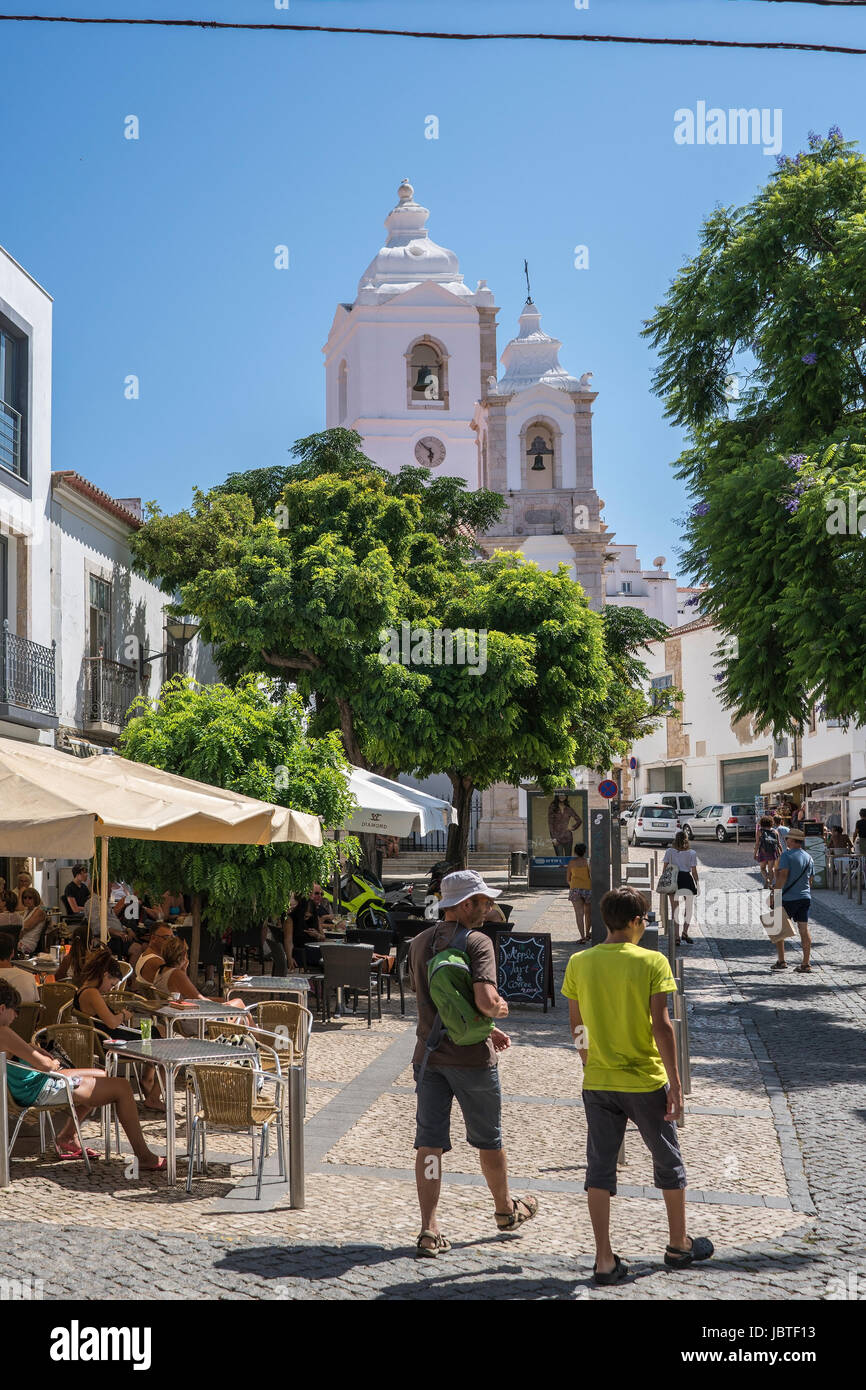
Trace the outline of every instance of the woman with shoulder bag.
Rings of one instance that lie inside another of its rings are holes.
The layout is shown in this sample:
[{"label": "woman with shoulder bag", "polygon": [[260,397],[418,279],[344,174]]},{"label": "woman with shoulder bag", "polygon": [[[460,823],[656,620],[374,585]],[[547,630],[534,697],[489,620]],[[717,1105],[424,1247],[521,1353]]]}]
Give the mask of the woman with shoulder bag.
[{"label": "woman with shoulder bag", "polygon": [[[676,944],[692,944],[692,939],[689,934],[694,902],[698,889],[698,862],[696,852],[692,849],[686,832],[681,830],[675,837],[673,845],[666,850],[663,864],[671,865],[676,875],[676,885],[673,891],[671,907],[677,932]],[[680,923],[677,913],[677,901],[683,903],[681,936]]]}]

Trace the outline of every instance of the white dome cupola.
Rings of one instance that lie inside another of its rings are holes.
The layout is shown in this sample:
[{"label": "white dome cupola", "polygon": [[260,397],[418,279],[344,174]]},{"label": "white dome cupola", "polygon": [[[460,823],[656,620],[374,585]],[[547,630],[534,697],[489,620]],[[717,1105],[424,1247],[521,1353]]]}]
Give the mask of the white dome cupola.
[{"label": "white dome cupola", "polygon": [[545,385],[569,392],[592,391],[588,383],[589,373],[579,380],[566,372],[559,362],[558,356],[562,343],[541,330],[541,315],[531,298],[527,298],[519,320],[519,334],[505,346],[500,359],[507,370],[496,384],[495,391],[496,395],[510,395],[537,385]]},{"label": "white dome cupola", "polygon": [[327,424],[352,427],[362,435],[367,456],[393,472],[408,464],[421,464],[464,479],[471,488],[478,485],[477,447],[472,422],[475,405],[496,365],[495,302],[485,281],[472,290],[464,282],[456,253],[432,241],[427,228],[429,211],[415,200],[415,191],[407,177],[397,189],[397,202],[385,218],[386,239],[360,278],[355,300],[338,305],[326,346]]}]

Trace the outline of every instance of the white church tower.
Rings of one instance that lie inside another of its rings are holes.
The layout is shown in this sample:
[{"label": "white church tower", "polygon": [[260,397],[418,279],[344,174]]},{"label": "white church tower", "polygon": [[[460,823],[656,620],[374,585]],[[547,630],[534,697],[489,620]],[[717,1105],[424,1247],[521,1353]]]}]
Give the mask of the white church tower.
[{"label": "white church tower", "polygon": [[553,571],[563,562],[586,593],[592,608],[600,611],[605,600],[602,579],[604,558],[613,538],[601,518],[602,503],[593,485],[592,406],[597,394],[590,385],[590,372],[575,379],[559,364],[560,341],[542,331],[540,312],[528,297],[519,319],[519,331],[502,352],[504,376],[488,380],[472,421],[478,438],[480,484],[505,496],[507,507],[498,525],[486,533],[482,546],[489,554],[495,548],[517,550],[544,570]]},{"label": "white church tower", "polygon": [[386,217],[387,239],[362,276],[355,300],[338,306],[324,350],[326,370],[326,426],[341,425],[355,429],[363,438],[365,452],[373,461],[395,473],[405,464],[418,463],[464,479],[471,489],[479,487],[478,447],[472,416],[496,367],[496,305],[484,280],[474,292],[465,286],[456,255],[432,241],[426,228],[429,211],[414,201],[414,187],[405,178],[398,190],[398,203]]}]

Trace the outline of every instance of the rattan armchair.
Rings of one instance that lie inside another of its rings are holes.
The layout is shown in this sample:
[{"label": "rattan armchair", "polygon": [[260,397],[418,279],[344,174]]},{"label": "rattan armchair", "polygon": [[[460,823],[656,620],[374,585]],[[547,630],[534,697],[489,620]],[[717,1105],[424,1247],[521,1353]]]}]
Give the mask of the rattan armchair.
[{"label": "rattan armchair", "polygon": [[12,1031],[25,1042],[30,1042],[40,1023],[43,1009],[41,1001],[34,1003],[24,1003],[19,1006],[15,1020],[10,1026]]},{"label": "rattan armchair", "polygon": [[40,996],[43,1008],[43,1013],[39,1023],[43,1027],[57,1022],[60,1010],[63,1005],[73,1000],[76,987],[72,982],[61,981],[44,984],[41,989]]},{"label": "rattan armchair", "polygon": [[[201,1172],[205,1174],[207,1165],[206,1146],[207,1127],[250,1132],[253,1170],[257,1173],[256,1200],[260,1199],[263,1177],[263,1169],[271,1125],[276,1123],[278,1132],[279,1175],[284,1178],[287,1172],[283,1094],[285,1080],[278,1071],[265,1074],[255,1066],[213,1065],[194,1065],[189,1070],[195,1101],[189,1156],[186,1191],[190,1193],[197,1160]],[[265,1086],[275,1087],[274,1097],[260,1095],[257,1089],[259,1078]],[[256,1130],[260,1131],[258,1161],[256,1162]]]},{"label": "rattan armchair", "polygon": [[[30,1114],[38,1115],[39,1127],[40,1156],[45,1150],[45,1118],[47,1114],[53,1137],[56,1139],[51,1112],[61,1108],[59,1104],[38,1104],[22,1105],[17,1102],[7,1084],[7,1097],[9,1118],[16,1121],[12,1136],[8,1143],[8,1153],[10,1160],[18,1135],[26,1117]],[[69,1077],[58,1076],[54,1073],[46,1073],[46,1080],[50,1076],[64,1082],[67,1091],[66,1102],[73,1118],[78,1142],[88,1174],[92,1173],[91,1165],[83,1139],[74,1100],[74,1089]],[[23,1064],[7,1060],[7,1070],[18,1069],[29,1072],[33,1069]],[[0,1135],[0,1142],[6,1142],[7,1135]]]}]

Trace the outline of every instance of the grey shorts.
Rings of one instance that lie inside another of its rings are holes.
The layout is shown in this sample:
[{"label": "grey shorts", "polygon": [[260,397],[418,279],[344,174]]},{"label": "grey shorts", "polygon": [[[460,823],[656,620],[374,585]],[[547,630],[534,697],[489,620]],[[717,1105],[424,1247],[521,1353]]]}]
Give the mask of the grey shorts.
[{"label": "grey shorts", "polygon": [[[440,1149],[444,1152],[451,1151],[450,1120],[453,1098],[457,1099],[465,1122],[467,1143],[480,1150],[500,1150],[502,1146],[501,1121],[501,1088],[497,1067],[435,1067],[427,1066],[417,1097],[415,1149],[423,1148]],[[413,1069],[417,1084],[420,1067],[415,1064]]]},{"label": "grey shorts", "polygon": [[605,1189],[615,1196],[617,1188],[617,1158],[629,1119],[634,1123],[652,1156],[654,1186],[663,1190],[686,1188],[686,1174],[678,1143],[676,1123],[664,1121],[668,1085],[651,1092],[582,1091],[587,1123],[587,1167],[585,1189],[594,1188]]}]

